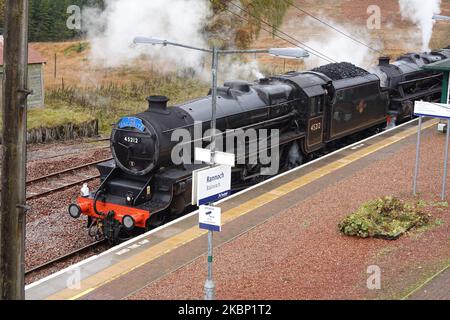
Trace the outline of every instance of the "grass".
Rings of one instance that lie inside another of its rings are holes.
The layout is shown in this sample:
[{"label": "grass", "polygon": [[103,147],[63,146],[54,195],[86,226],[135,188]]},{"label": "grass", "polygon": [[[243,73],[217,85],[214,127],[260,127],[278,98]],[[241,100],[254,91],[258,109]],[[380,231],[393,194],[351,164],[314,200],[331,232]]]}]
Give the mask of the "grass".
[{"label": "grass", "polygon": [[87,42],[80,42],[78,43],[69,45],[68,47],[64,49],[64,55],[69,56],[73,54],[77,54],[81,53],[89,48],[89,43]]},{"label": "grass", "polygon": [[[95,119],[95,117],[85,112],[82,108],[73,106],[66,103],[48,103],[45,107],[37,108],[29,108],[27,114],[27,130],[42,127],[49,128],[70,123],[75,124],[80,124]],[[2,128],[2,120],[0,116],[0,128]]]},{"label": "grass", "polygon": [[348,216],[339,224],[339,228],[342,233],[349,236],[355,236],[364,238],[371,237],[378,237],[390,239],[396,239],[402,234],[414,227],[420,227],[428,225],[430,216],[423,211],[423,203],[417,204],[412,204],[394,197],[384,197],[364,203],[357,211]]},{"label": "grass", "polygon": [[145,110],[149,107],[146,98],[150,95],[166,95],[171,99],[170,104],[175,105],[207,94],[209,86],[195,79],[179,77],[175,75],[167,75],[153,78],[144,78],[138,81],[132,81],[124,83],[113,83],[115,82],[104,83],[98,86],[85,87],[73,86],[50,89],[47,93],[47,102],[49,106],[50,113],[56,116],[58,112],[66,113],[66,107],[70,108],[72,114],[79,114],[83,117],[97,118],[99,121],[99,127],[100,133],[106,134],[110,132],[111,124],[117,122],[120,117],[135,114]]},{"label": "grass", "polygon": [[70,105],[63,103],[55,104],[51,103],[43,108],[39,108],[29,109],[27,123],[28,129],[36,128],[41,127],[52,127],[68,123],[79,124],[96,118],[86,113],[80,108],[74,107]]}]

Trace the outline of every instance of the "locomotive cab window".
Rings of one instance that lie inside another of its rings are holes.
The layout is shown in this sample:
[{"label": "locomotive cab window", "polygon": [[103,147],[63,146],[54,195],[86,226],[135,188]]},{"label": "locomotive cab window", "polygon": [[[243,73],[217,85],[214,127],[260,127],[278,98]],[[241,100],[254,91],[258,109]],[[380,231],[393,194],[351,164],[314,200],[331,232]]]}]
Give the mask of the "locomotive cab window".
[{"label": "locomotive cab window", "polygon": [[309,109],[310,117],[312,117],[323,114],[324,108],[324,101],[322,96],[318,96],[310,98],[309,105]]},{"label": "locomotive cab window", "polygon": [[316,97],[312,97],[311,99],[310,97],[309,106],[309,111],[310,117],[314,117],[316,114]]},{"label": "locomotive cab window", "polygon": [[317,97],[317,110],[318,114],[322,114],[324,110],[324,100],[322,96],[321,97]]}]

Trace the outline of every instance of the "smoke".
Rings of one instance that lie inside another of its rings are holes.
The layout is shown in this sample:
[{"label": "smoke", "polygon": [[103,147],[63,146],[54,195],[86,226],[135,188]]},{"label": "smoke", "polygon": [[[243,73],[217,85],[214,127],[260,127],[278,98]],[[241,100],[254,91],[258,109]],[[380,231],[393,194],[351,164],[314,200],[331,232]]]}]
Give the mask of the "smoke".
[{"label": "smoke", "polygon": [[378,55],[376,52],[370,50],[369,48],[365,47],[342,35],[330,35],[329,33],[319,40],[311,40],[307,41],[307,45],[322,53],[327,56],[321,58],[311,54],[311,56],[305,60],[305,63],[308,68],[312,68],[329,63],[328,58],[337,62],[349,62],[363,68],[371,65]]},{"label": "smoke", "polygon": [[263,73],[260,70],[258,62],[253,60],[249,61],[241,61],[232,56],[227,55],[220,60],[219,69],[219,80],[221,81],[241,79],[251,81],[257,79],[261,79],[265,77]]},{"label": "smoke", "polygon": [[[378,59],[379,53],[372,49],[381,50],[383,43],[379,40],[374,41],[367,29],[352,25],[343,25],[335,22],[330,18],[321,13],[320,17],[331,24],[336,28],[346,34],[368,45],[366,46],[357,42],[346,36],[319,23],[315,20],[309,17],[304,18],[299,26],[298,21],[292,21],[289,27],[290,34],[294,34],[296,39],[307,39],[302,42],[315,51],[306,48],[310,53],[310,57],[304,60],[306,68],[309,69],[323,65],[332,62],[350,62],[360,67],[365,68],[370,66]],[[294,31],[296,30],[311,30],[312,26],[314,29],[314,33],[300,33]]]},{"label": "smoke", "polygon": [[402,18],[410,21],[416,25],[420,30],[422,34],[422,51],[430,51],[429,45],[430,43],[433,31],[433,27],[435,22],[433,19],[433,15],[438,14],[441,12],[440,8],[441,0],[399,0],[399,4]]},{"label": "smoke", "polygon": [[[126,66],[135,66],[138,59],[141,66],[146,60],[152,69],[159,72],[177,72],[178,74],[194,76],[206,81],[210,80],[211,55],[202,52],[172,46],[167,47],[139,44],[135,46],[131,45],[134,37],[139,36],[155,37],[199,48],[208,48],[208,36],[204,30],[213,15],[209,0],[170,0],[170,4],[167,0],[105,0],[106,7],[104,11],[94,8],[87,8],[83,10],[83,27],[90,42],[91,48],[89,60],[94,67],[111,68]],[[264,77],[259,71],[257,62],[244,63],[233,57],[226,56],[221,59],[219,76],[221,81],[238,78],[252,79]]]},{"label": "smoke", "polygon": [[171,0],[169,5],[168,0],[106,0],[106,7],[104,11],[92,8],[86,8],[83,12],[83,26],[91,45],[90,62],[95,65],[103,67],[116,67],[131,64],[136,58],[143,58],[151,60],[155,64],[164,69],[189,68],[196,70],[200,69],[204,63],[204,56],[201,52],[174,47],[166,48],[158,46],[144,45],[131,46],[134,36],[146,36],[157,37],[180,43],[198,47],[207,47],[207,42],[204,38],[202,31],[208,19],[212,14],[208,0]]}]

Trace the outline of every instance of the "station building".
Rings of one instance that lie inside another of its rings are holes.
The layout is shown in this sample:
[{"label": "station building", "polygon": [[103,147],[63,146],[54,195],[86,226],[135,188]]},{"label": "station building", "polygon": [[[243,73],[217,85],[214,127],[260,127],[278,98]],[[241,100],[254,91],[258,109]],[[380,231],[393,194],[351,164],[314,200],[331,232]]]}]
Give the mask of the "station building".
[{"label": "station building", "polygon": [[[28,53],[28,89],[34,92],[28,96],[28,107],[40,107],[44,106],[45,102],[44,80],[43,65],[47,62],[39,54],[36,50],[34,50],[29,44]],[[0,36],[0,76],[3,80],[4,65],[3,58],[3,36]],[[0,81],[0,99],[3,91],[3,81]]]}]

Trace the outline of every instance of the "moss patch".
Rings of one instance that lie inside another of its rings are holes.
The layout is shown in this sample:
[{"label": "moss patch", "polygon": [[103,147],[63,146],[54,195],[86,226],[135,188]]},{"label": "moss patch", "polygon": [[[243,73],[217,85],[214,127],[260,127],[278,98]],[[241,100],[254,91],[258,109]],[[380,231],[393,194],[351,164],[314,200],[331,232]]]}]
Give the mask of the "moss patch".
[{"label": "moss patch", "polygon": [[[68,106],[76,113],[80,113],[85,117],[95,118],[99,120],[99,131],[104,134],[109,134],[111,130],[111,124],[117,122],[122,116],[131,115],[144,111],[148,108],[148,104],[146,100],[147,96],[156,94],[161,95],[167,95],[170,99],[170,105],[175,105],[199,97],[208,95],[209,83],[203,83],[197,80],[191,78],[174,75],[167,75],[153,78],[149,77],[134,81],[130,81],[123,83],[103,83],[94,87],[86,87],[70,86],[55,88],[47,92],[46,103],[60,110],[62,106]],[[126,74],[136,72],[132,69],[122,68],[121,70],[126,78]]]},{"label": "moss patch", "polygon": [[371,237],[376,237],[390,239],[396,239],[411,228],[424,226],[428,224],[431,216],[423,211],[423,204],[413,204],[394,197],[384,197],[364,203],[358,210],[345,218],[339,225],[339,230],[344,234],[350,236],[355,236],[364,238]]},{"label": "moss patch", "polygon": [[[57,103],[51,103],[41,108],[28,108],[27,115],[27,129],[46,128],[50,128],[62,125],[69,124],[79,125],[95,119],[97,118],[82,108],[63,102],[59,102]],[[0,128],[3,127],[2,119],[0,114]]]},{"label": "moss patch", "polygon": [[43,127],[54,127],[56,126],[70,123],[75,124],[79,124],[95,119],[93,116],[81,109],[81,108],[64,103],[60,103],[56,104],[49,104],[43,108],[28,109],[28,119],[27,123],[28,129]]},{"label": "moss patch", "polygon": [[89,43],[87,42],[80,42],[76,44],[72,44],[65,49],[64,52],[65,55],[68,56],[75,53],[80,53],[88,49],[89,47]]}]

